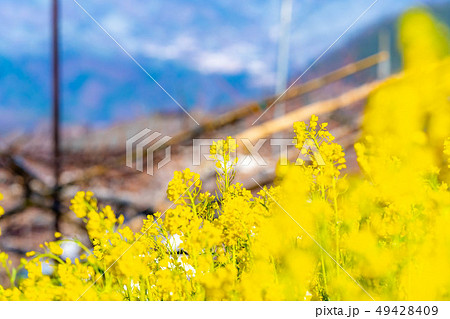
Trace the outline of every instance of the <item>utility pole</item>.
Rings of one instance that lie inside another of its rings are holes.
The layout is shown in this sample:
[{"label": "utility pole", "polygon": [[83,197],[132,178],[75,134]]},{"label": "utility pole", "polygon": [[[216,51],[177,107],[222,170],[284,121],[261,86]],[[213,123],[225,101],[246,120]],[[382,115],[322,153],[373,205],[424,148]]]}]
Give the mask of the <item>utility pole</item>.
[{"label": "utility pole", "polygon": [[389,55],[387,60],[378,64],[377,73],[378,80],[379,79],[385,79],[391,75],[391,54],[390,31],[387,29],[383,29],[379,32],[378,39],[379,52],[385,52]]},{"label": "utility pole", "polygon": [[60,76],[59,45],[59,0],[53,0],[52,7],[52,76],[53,110],[53,157],[54,179],[53,202],[53,210],[55,214],[55,222],[54,227],[57,232],[59,229],[59,223],[61,215],[60,194],[60,172],[61,168],[60,145]]},{"label": "utility pole", "polygon": [[[281,6],[280,17],[280,34],[278,52],[277,72],[276,87],[276,94],[278,95],[283,94],[287,87],[288,79],[289,62],[290,40],[290,30],[291,26],[292,14],[293,0],[282,0]],[[275,106],[274,113],[275,118],[283,116],[285,113],[285,102],[280,102]],[[276,134],[280,136],[273,136],[276,137],[283,137],[279,134]]]}]

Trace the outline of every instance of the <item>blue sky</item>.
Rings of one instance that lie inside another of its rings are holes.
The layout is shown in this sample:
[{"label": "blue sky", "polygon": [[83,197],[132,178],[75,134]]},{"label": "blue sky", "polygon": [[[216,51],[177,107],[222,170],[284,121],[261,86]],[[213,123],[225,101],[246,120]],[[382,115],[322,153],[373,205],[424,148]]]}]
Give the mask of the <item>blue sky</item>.
[{"label": "blue sky", "polygon": [[[255,85],[273,85],[277,47],[280,0],[236,0],[192,1],[171,0],[157,1],[121,0],[96,1],[78,0],[80,4],[96,19],[133,55],[162,60],[176,60],[199,72],[230,74],[244,72],[251,74]],[[302,66],[320,53],[331,43],[371,4],[374,0],[294,0],[291,59],[292,66]],[[2,0],[0,7],[0,55],[42,55],[48,53],[49,37],[49,0],[30,0],[26,1]],[[65,50],[81,50],[86,54],[102,56],[106,59],[121,53],[119,48],[99,29],[72,0],[63,1],[63,37]],[[406,0],[380,0],[358,23],[346,37],[385,16],[395,15],[411,6],[444,2],[439,0],[430,1]]]}]

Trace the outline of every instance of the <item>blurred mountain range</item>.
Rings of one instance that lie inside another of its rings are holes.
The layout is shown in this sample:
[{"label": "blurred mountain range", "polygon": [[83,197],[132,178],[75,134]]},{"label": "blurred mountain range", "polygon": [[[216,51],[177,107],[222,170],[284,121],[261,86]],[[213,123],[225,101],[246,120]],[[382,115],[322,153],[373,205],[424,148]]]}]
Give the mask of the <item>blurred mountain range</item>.
[{"label": "blurred mountain range", "polygon": [[[197,0],[141,1],[106,0],[91,2],[85,0],[69,1],[62,1],[62,19],[63,115],[64,122],[70,124],[103,126],[156,112],[178,112],[178,107],[96,24],[83,10],[87,11],[99,23],[184,107],[214,111],[273,93],[275,84],[280,0],[214,1]],[[31,129],[46,122],[50,113],[50,0],[2,0],[0,7],[0,135],[16,130]],[[290,78],[294,79],[344,31],[374,1],[346,0],[295,0],[291,36]],[[409,0],[386,1],[380,0],[323,58],[307,75],[306,79],[377,52],[379,31],[384,29],[391,34],[394,71],[400,69],[401,63],[396,47],[396,20],[399,14],[411,6],[428,5],[441,21],[450,21],[450,0],[421,1]]]}]

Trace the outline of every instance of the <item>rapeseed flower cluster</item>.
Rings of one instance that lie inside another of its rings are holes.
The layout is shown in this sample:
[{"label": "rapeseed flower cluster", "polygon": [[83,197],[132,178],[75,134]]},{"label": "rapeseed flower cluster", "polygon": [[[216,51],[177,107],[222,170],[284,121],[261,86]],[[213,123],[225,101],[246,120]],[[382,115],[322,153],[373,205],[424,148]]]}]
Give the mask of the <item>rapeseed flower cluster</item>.
[{"label": "rapeseed flower cluster", "polygon": [[[368,136],[355,146],[363,175],[350,177],[340,174],[345,164],[343,150],[334,140],[325,123],[319,124],[316,116],[312,116],[308,125],[300,122],[294,124],[296,146],[301,149],[308,138],[314,147],[306,150],[311,160],[278,166],[277,187],[271,189],[263,188],[256,196],[238,183],[232,183],[237,163],[229,160],[236,148],[227,146],[229,139],[213,144],[211,155],[216,157],[218,190],[215,195],[203,190],[200,176],[188,169],[175,173],[167,189],[167,197],[173,203],[166,211],[147,216],[139,233],[124,225],[124,216],[116,215],[109,206],[101,208],[92,193],[79,192],[72,201],[71,209],[85,224],[92,248],[87,247],[77,239],[69,239],[56,232],[55,241],[43,243],[39,252],[29,252],[17,268],[13,268],[5,253],[0,253],[0,262],[10,279],[10,288],[0,287],[0,300],[370,300],[450,299],[450,278],[446,271],[450,265],[450,254],[447,248],[450,240],[447,228],[450,224],[450,194],[447,184],[439,178],[439,169],[419,170],[414,157],[402,156],[391,140],[381,140]],[[83,253],[73,260],[64,257],[64,244],[67,240],[77,244]],[[445,141],[444,153],[449,155],[449,139]],[[25,270],[27,276],[17,276]],[[322,163],[317,160],[320,153]]]},{"label": "rapeseed flower cluster", "polygon": [[[126,226],[122,215],[117,216],[109,206],[101,208],[91,192],[79,192],[71,202],[71,209],[85,224],[92,248],[87,247],[77,239],[67,239],[60,233],[55,234],[56,241],[43,243],[39,252],[29,252],[18,267],[13,269],[6,254],[2,253],[0,261],[11,280],[11,287],[6,289],[2,287],[0,291],[0,300],[234,300],[239,298],[238,279],[251,269],[253,245],[256,240],[261,224],[270,216],[271,203],[267,197],[275,192],[267,189],[255,196],[240,184],[233,184],[236,161],[229,162],[236,149],[229,138],[215,143],[211,150],[211,156],[217,156],[217,184],[221,186],[215,195],[203,191],[200,176],[187,169],[181,172],[175,172],[167,190],[167,197],[173,204],[164,212],[147,216],[140,231],[136,233]],[[63,258],[64,244],[67,240],[77,244],[84,253],[73,260]],[[15,275],[24,270],[27,276],[19,278]],[[43,264],[51,268],[50,275],[44,271]]]}]

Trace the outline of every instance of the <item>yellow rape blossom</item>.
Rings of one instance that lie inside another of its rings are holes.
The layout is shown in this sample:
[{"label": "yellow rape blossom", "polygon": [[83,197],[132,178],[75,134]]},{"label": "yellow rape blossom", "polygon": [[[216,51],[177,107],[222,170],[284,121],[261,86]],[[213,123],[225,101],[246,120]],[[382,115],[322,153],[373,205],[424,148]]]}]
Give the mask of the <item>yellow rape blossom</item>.
[{"label": "yellow rape blossom", "polygon": [[[16,269],[6,253],[0,251],[0,265],[10,280],[7,287],[0,286],[0,300],[372,300],[449,300],[450,292],[450,232],[450,194],[448,181],[450,154],[448,92],[448,43],[442,28],[428,13],[415,10],[405,15],[400,24],[400,41],[404,54],[405,75],[387,81],[371,94],[364,116],[361,139],[354,145],[361,173],[350,175],[344,174],[347,165],[344,150],[335,140],[326,123],[322,123],[314,114],[308,123],[298,122],[294,124],[294,142],[300,155],[296,163],[277,167],[276,187],[261,189],[257,194],[234,182],[236,163],[236,143],[231,137],[214,142],[209,152],[216,164],[217,191],[204,190],[200,175],[188,169],[175,173],[167,188],[167,198],[174,204],[166,211],[147,216],[140,231],[134,232],[124,224],[124,217],[108,206],[100,207],[92,192],[78,192],[71,202],[71,210],[85,225],[89,241],[84,243],[76,239],[66,240],[62,234],[55,233],[56,240],[40,246],[40,250],[27,253]],[[64,255],[63,244],[70,241],[79,246],[81,253],[71,260]],[[26,270],[26,278],[16,276],[22,269]]]},{"label": "yellow rape blossom", "polygon": [[[366,178],[340,176],[345,164],[343,149],[334,141],[325,124],[313,115],[309,124],[295,122],[296,144],[301,152],[306,140],[312,141],[305,153],[311,156],[311,162],[295,163],[282,168],[275,188],[264,188],[255,196],[240,183],[232,183],[234,164],[229,165],[227,171],[217,171],[217,184],[223,186],[215,197],[203,189],[199,175],[189,170],[175,173],[166,193],[174,205],[164,213],[147,216],[140,232],[135,233],[123,223],[123,215],[117,216],[110,206],[99,207],[92,193],[78,193],[72,201],[72,210],[85,223],[92,249],[76,239],[71,240],[83,251],[78,258],[62,260],[62,234],[55,234],[58,240],[41,246],[42,251],[28,253],[19,267],[27,270],[27,277],[18,280],[7,254],[0,252],[0,263],[11,279],[11,288],[0,288],[0,300],[367,300],[371,298],[394,300],[427,299],[447,299],[450,277],[445,275],[450,262],[447,246],[449,240],[447,228],[450,223],[450,195],[447,184],[440,181],[435,170],[419,170],[410,157],[389,153],[397,151],[391,141],[384,141],[385,147],[378,147],[382,141],[368,137],[356,145],[358,159]],[[341,266],[363,286],[363,290],[342,270]],[[314,152],[320,152],[324,164],[314,158]],[[437,265],[428,261],[439,258],[438,272],[433,272]],[[447,141],[444,154],[449,154]]]}]

